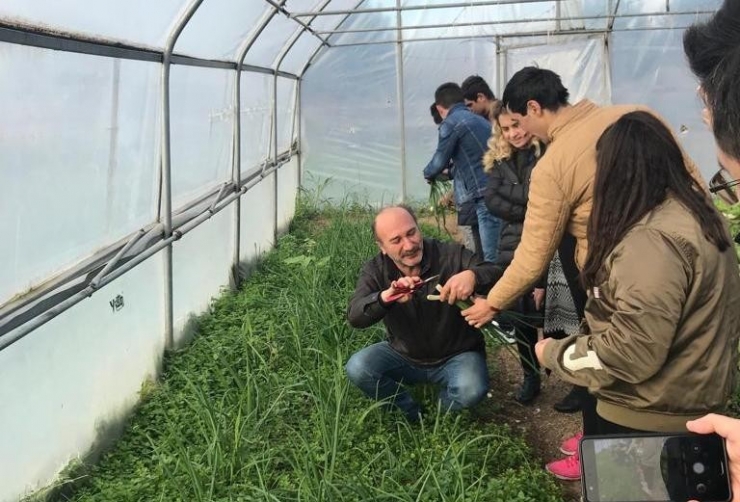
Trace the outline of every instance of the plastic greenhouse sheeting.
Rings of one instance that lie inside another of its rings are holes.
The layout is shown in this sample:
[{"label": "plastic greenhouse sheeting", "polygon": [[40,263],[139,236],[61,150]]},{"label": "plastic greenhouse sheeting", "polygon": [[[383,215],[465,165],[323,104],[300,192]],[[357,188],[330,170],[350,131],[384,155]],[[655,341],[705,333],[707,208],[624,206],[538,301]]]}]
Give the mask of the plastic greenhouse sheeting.
[{"label": "plastic greenhouse sheeting", "polygon": [[326,197],[375,203],[425,199],[429,191],[420,174],[436,147],[437,131],[428,112],[437,85],[479,73],[499,95],[509,77],[524,65],[537,64],[560,73],[574,100],[588,98],[600,103],[643,103],[663,114],[707,177],[716,168],[712,137],[700,121],[696,84],[685,63],[681,45],[683,28],[717,10],[721,0],[162,0],[156,2],[97,0],[3,0],[0,4],[0,184],[0,323],[0,445],[0,501],[15,500],[51,483],[68,462],[91,451],[133,407],[142,381],[156,376],[164,348],[187,342],[193,317],[208,308],[212,298],[244,278],[259,255],[270,249],[293,217],[298,190],[323,186]]}]

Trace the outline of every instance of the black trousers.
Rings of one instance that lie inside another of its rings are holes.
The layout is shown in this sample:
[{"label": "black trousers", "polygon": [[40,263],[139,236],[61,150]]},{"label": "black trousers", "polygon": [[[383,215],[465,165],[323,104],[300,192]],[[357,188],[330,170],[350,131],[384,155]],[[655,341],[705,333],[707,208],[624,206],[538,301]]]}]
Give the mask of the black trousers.
[{"label": "black trousers", "polygon": [[[577,244],[576,238],[566,232],[558,249],[564,273],[579,319],[584,319],[587,294],[580,282],[580,273],[575,262],[575,255]],[[575,385],[572,392],[577,394],[581,403],[582,409],[583,431],[585,435],[601,434],[600,418],[596,412],[596,400],[585,387]],[[613,433],[626,432],[624,431],[616,431]]]}]

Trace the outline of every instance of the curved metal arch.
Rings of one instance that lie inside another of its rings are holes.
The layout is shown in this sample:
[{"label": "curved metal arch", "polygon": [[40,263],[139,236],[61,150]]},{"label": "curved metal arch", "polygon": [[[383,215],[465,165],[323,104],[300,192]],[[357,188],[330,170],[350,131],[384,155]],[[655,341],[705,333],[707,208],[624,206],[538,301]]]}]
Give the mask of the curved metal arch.
[{"label": "curved metal arch", "polygon": [[[163,53],[162,68],[162,146],[160,168],[160,197],[159,206],[160,210],[159,219],[163,225],[164,240],[169,240],[172,235],[171,147],[170,104],[170,74],[172,54],[175,45],[184,28],[201,5],[204,0],[191,0],[172,29],[168,36]],[[165,346],[170,349],[174,344],[173,284],[173,266],[172,247],[170,242],[164,249],[165,265],[164,269],[165,285]]]}]

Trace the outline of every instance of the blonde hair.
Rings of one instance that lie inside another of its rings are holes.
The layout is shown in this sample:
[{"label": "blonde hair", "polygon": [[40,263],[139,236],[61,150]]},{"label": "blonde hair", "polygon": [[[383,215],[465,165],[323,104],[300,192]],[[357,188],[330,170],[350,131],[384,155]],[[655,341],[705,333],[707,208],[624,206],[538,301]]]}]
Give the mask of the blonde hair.
[{"label": "blonde hair", "polygon": [[[512,156],[514,149],[510,143],[505,138],[498,119],[505,111],[501,101],[496,101],[491,110],[492,133],[487,143],[488,149],[484,155],[483,160],[484,172],[490,172],[497,162],[508,159]],[[535,147],[535,155],[538,159],[541,154],[541,145],[538,139],[533,136],[530,141],[530,145]]]}]

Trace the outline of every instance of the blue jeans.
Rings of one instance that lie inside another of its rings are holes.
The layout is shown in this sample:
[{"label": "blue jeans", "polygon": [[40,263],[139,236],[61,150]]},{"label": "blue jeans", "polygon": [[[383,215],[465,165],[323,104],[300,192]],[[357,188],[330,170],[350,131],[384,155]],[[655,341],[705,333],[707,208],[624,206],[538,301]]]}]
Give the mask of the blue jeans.
[{"label": "blue jeans", "polygon": [[397,407],[412,421],[418,420],[420,408],[402,384],[434,383],[443,386],[438,397],[443,411],[457,410],[470,407],[481,401],[488,391],[489,377],[484,354],[472,351],[461,353],[436,366],[418,366],[406,359],[393,349],[386,340],[369,346],[352,355],[346,365],[346,370],[350,381],[364,392],[368,397],[380,400],[386,400]]},{"label": "blue jeans", "polygon": [[478,255],[481,256],[488,262],[494,263],[497,257],[499,238],[501,223],[500,219],[494,216],[488,209],[483,198],[476,201],[476,211],[478,218],[478,224],[481,243],[483,250],[482,254],[478,249]]}]

